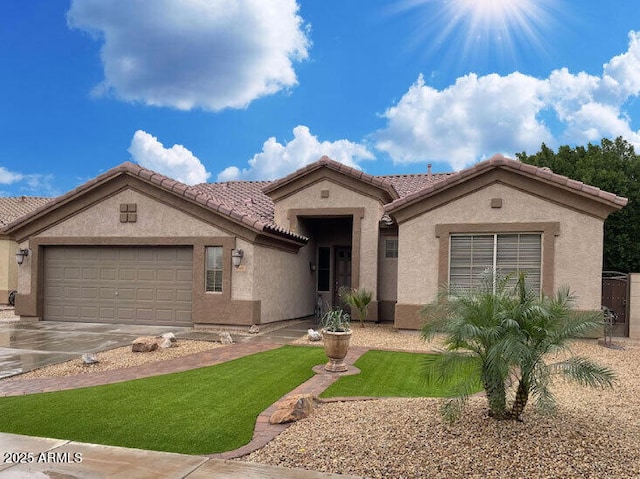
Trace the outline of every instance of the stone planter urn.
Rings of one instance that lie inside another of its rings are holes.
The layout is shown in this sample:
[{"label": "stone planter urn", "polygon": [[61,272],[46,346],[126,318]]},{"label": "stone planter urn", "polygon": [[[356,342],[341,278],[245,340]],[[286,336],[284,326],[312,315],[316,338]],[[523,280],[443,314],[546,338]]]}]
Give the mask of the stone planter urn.
[{"label": "stone planter urn", "polygon": [[324,370],[331,372],[343,372],[347,371],[348,367],[344,360],[347,354],[352,333],[351,331],[337,332],[322,330],[325,353],[329,359],[329,362],[325,365]]}]

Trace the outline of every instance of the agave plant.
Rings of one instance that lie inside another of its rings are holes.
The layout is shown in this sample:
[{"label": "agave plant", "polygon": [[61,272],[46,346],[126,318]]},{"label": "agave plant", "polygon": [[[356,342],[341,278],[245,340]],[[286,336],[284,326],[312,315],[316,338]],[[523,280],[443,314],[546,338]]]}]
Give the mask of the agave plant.
[{"label": "agave plant", "polygon": [[321,321],[322,329],[329,332],[347,332],[351,330],[350,319],[349,314],[340,309],[334,309],[326,312],[323,316]]}]

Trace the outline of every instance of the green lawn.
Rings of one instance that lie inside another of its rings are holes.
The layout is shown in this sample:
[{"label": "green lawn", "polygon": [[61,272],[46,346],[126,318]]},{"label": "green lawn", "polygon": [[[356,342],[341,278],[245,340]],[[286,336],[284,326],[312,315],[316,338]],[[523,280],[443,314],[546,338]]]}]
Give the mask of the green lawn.
[{"label": "green lawn", "polygon": [[[426,387],[422,370],[427,354],[372,350],[367,352],[353,364],[362,371],[358,375],[342,377],[320,395],[324,398],[356,396],[389,397],[446,397],[452,395],[452,386],[459,378],[451,378],[450,382],[444,384],[440,387]],[[481,390],[480,380],[478,382],[477,391]]]},{"label": "green lawn", "polygon": [[[251,440],[257,415],[314,374],[312,368],[327,361],[322,347],[285,346],[277,349],[252,355],[218,365],[190,371],[95,387],[66,391],[0,398],[0,431],[19,434],[65,439],[84,442],[190,454],[206,454],[237,449]],[[339,378],[321,397],[350,396],[415,397],[448,395],[447,390],[426,389],[422,377],[422,364],[426,355],[413,353],[369,351],[356,362],[360,375]]]},{"label": "green lawn", "polygon": [[96,387],[66,391],[0,398],[0,430],[4,432],[144,449],[193,454],[204,454],[233,450],[251,441],[257,416],[281,397],[311,377],[313,366],[326,362],[323,349],[319,348],[285,346],[278,349],[256,354],[218,365],[185,372]]}]

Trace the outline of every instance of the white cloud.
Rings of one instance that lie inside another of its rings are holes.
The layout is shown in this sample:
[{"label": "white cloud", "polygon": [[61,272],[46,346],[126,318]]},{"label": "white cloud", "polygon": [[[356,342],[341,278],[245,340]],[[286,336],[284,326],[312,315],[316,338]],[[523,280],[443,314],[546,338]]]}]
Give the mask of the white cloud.
[{"label": "white cloud", "polygon": [[10,191],[1,191],[1,196],[9,196],[24,195],[50,197],[57,196],[61,193],[54,185],[54,177],[50,174],[25,174],[8,170],[6,167],[0,166],[0,185],[11,185]]},{"label": "white cloud", "polygon": [[[625,102],[640,94],[640,33],[630,32],[629,50],[604,65],[602,76],[590,75],[584,72],[573,74],[564,68],[553,71],[547,79],[539,79],[516,72],[506,76],[494,74],[480,77],[470,74],[460,78],[447,89],[437,90],[426,85],[421,75],[397,104],[387,109],[383,116],[387,121],[386,127],[374,134],[376,148],[387,153],[397,163],[433,161],[447,162],[455,169],[461,169],[478,160],[496,153],[512,154],[524,150],[537,150],[543,141],[551,146],[564,142],[576,144],[621,136],[631,142],[636,148],[640,147],[640,131],[634,131],[624,109]],[[560,122],[560,133],[554,136],[545,120],[546,115],[551,115]]]},{"label": "white cloud", "polygon": [[24,179],[24,175],[20,173],[13,172],[9,170],[4,167],[0,166],[0,184],[4,184],[9,185],[20,181]]},{"label": "white cloud", "polygon": [[299,14],[296,0],[157,0],[150,2],[139,0],[73,0],[67,18],[70,27],[87,31],[103,42],[101,54],[105,78],[95,91],[99,93],[111,93],[126,101],[137,101],[156,106],[166,106],[187,110],[198,107],[209,110],[246,107],[253,100],[295,85],[297,81],[292,62],[307,58],[309,43],[305,25]]},{"label": "white cloud", "polygon": [[300,125],[293,129],[294,138],[284,145],[280,143],[273,137],[264,142],[262,151],[249,160],[249,167],[241,169],[235,166],[229,167],[218,174],[217,181],[248,180],[266,180],[275,179],[286,175],[316,160],[325,155],[348,166],[359,168],[357,160],[363,160],[374,159],[374,155],[363,145],[343,139],[332,142],[326,141],[320,142],[317,137],[311,134],[308,127]]},{"label": "white cloud", "polygon": [[139,129],[134,135],[128,150],[134,160],[142,166],[184,183],[191,185],[206,182],[210,175],[205,167],[193,153],[183,146],[175,144],[170,148],[165,148],[157,138]]}]

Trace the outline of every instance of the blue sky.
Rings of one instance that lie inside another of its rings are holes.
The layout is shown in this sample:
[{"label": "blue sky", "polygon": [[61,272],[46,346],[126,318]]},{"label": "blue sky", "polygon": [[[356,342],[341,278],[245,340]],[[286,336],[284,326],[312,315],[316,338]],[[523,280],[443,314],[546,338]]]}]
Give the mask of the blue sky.
[{"label": "blue sky", "polygon": [[635,1],[545,0],[3,0],[0,11],[0,195],[59,195],[128,159],[190,184],[208,181],[279,178],[325,154],[374,175],[424,172],[430,162],[436,171],[455,171],[498,153],[537,152],[542,142],[552,147],[584,144],[623,135],[640,152],[640,10]]}]

